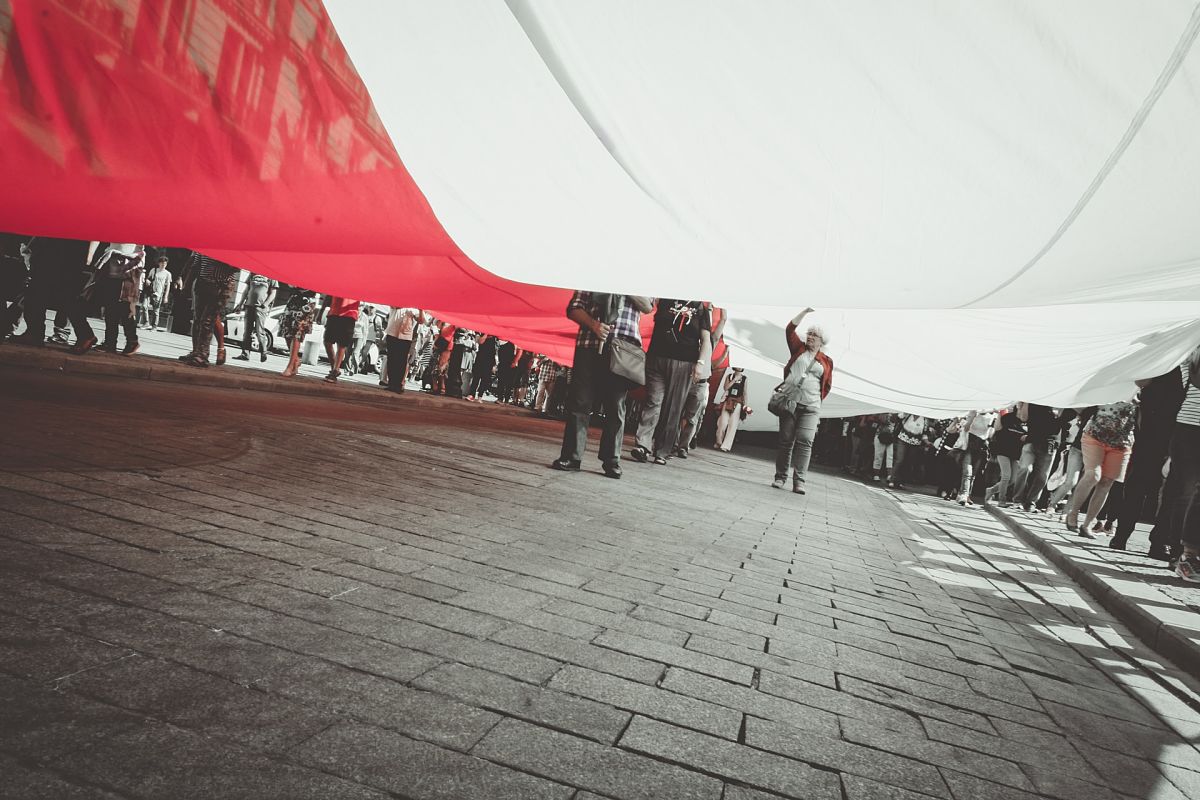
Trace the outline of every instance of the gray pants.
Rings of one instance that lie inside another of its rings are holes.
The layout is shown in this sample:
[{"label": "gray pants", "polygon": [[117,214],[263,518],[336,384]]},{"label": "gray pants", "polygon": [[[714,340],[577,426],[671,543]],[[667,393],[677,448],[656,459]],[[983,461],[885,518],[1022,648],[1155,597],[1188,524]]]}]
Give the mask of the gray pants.
[{"label": "gray pants", "polygon": [[607,356],[599,353],[594,349],[576,347],[573,372],[568,392],[566,424],[563,437],[560,459],[580,462],[585,451],[591,414],[598,400],[604,413],[604,422],[599,445],[599,459],[605,463],[615,463],[620,461],[620,442],[623,437],[625,406],[628,383],[612,374],[608,369]]},{"label": "gray pants", "polygon": [[681,361],[647,354],[646,363],[646,400],[643,407],[636,436],[636,445],[653,453],[667,457],[675,447],[679,434],[679,426],[685,400],[692,385],[693,362]]},{"label": "gray pants", "polygon": [[692,441],[696,436],[706,408],[709,391],[709,382],[705,380],[693,384],[685,399],[680,437],[680,446],[689,447]]},{"label": "gray pants", "polygon": [[812,452],[812,446],[819,421],[819,408],[808,409],[798,407],[795,412],[780,417],[780,429],[776,463],[776,480],[785,480],[791,466],[794,482],[801,485],[805,483]]}]

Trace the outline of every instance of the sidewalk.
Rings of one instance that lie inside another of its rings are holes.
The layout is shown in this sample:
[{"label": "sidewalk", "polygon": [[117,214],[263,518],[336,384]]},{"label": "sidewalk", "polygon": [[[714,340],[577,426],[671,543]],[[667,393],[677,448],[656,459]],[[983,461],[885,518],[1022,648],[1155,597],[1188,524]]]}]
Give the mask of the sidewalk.
[{"label": "sidewalk", "polygon": [[1109,537],[1099,533],[1093,541],[1068,531],[1056,516],[1025,514],[1015,510],[994,508],[993,513],[1026,542],[1067,574],[1148,645],[1194,676],[1200,677],[1200,587],[1190,586],[1169,571],[1165,562],[1150,559],[1144,555],[1148,548],[1148,526],[1139,525],[1130,539],[1127,552],[1108,548]]},{"label": "sidewalk", "polygon": [[[104,376],[335,399],[384,407],[410,406],[440,408],[450,407],[466,409],[491,406],[491,413],[531,416],[531,412],[525,409],[484,401],[478,404],[426,393],[410,377],[403,395],[393,394],[379,387],[379,374],[342,375],[336,384],[325,382],[329,364],[302,365],[296,377],[286,378],[280,374],[287,363],[287,356],[271,353],[263,363],[258,353],[251,353],[249,361],[236,360],[241,348],[238,344],[228,345],[228,360],[225,365],[196,368],[179,362],[178,357],[190,352],[191,342],[188,337],[167,332],[141,330],[139,334],[141,350],[133,356],[111,354],[95,349],[84,355],[73,355],[66,347],[48,344],[40,348],[0,341],[0,366],[98,376]],[[91,320],[99,338],[103,340],[103,321]],[[210,356],[215,358],[215,345]]]}]

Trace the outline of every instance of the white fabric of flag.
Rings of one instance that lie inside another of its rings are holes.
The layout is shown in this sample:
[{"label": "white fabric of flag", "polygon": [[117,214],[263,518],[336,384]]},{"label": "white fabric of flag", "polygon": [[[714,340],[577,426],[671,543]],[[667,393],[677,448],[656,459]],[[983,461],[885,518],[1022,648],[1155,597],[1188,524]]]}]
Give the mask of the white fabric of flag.
[{"label": "white fabric of flag", "polygon": [[800,307],[812,305],[834,336],[835,392],[847,409],[896,408],[934,415],[1022,399],[1062,405],[1112,400],[1130,393],[1130,380],[1170,369],[1200,338],[1200,87],[1200,4],[1176,0],[1136,3],[1095,0],[949,2],[605,0],[327,0],[327,8],[402,158],[450,236],[475,262],[505,278],[537,284],[710,300],[733,309],[731,328],[775,327],[733,347],[774,370],[783,338],[779,328]]}]

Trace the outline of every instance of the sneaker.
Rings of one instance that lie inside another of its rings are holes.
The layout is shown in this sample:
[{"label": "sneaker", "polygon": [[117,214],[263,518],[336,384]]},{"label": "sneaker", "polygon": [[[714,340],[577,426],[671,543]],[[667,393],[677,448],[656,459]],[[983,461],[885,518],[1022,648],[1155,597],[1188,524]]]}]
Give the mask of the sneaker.
[{"label": "sneaker", "polygon": [[1113,524],[1112,520],[1107,520],[1102,529],[1103,532],[1110,535],[1113,531]]},{"label": "sneaker", "polygon": [[577,460],[569,460],[560,458],[560,459],[553,461],[550,466],[553,469],[560,471],[571,471],[578,472],[581,468],[581,462]]},{"label": "sneaker", "polygon": [[71,353],[76,354],[82,354],[86,353],[94,347],[97,342],[97,338],[94,335],[85,339],[79,340],[70,350]]},{"label": "sneaker", "polygon": [[649,459],[649,452],[646,448],[639,446],[635,446],[631,451],[631,458],[636,461],[642,463],[646,463]]},{"label": "sneaker", "polygon": [[886,485],[888,489],[894,489],[896,488],[896,484],[890,481],[888,481]]},{"label": "sneaker", "polygon": [[683,447],[677,447],[673,452],[673,456],[679,458],[684,459],[688,458],[688,450]]},{"label": "sneaker", "polygon": [[879,483],[881,479],[879,475],[873,475],[872,478],[872,482]]},{"label": "sneaker", "polygon": [[606,477],[616,479],[620,479],[622,476],[622,470],[618,461],[612,460],[614,461],[608,461],[603,464],[603,472]]},{"label": "sneaker", "polygon": [[783,489],[785,483],[785,479],[779,478],[774,480],[771,484],[772,488],[779,489]]},{"label": "sneaker", "polygon": [[1175,565],[1175,572],[1177,576],[1190,583],[1200,583],[1200,557],[1193,555],[1184,555]]},{"label": "sneaker", "polygon": [[793,492],[802,495],[806,494],[804,483],[801,481],[794,481],[793,486]]},{"label": "sneaker", "polygon": [[125,347],[121,351],[123,355],[130,356],[136,353],[140,350],[140,342],[134,342],[132,343],[127,343]]},{"label": "sneaker", "polygon": [[190,356],[183,362],[187,365],[200,368],[206,368],[210,366],[209,362],[205,359],[195,356]]},{"label": "sneaker", "polygon": [[661,455],[655,454],[651,460],[653,464],[660,465],[664,465],[667,463],[667,459]]},{"label": "sneaker", "polygon": [[194,358],[194,353],[188,353],[184,355],[178,356],[178,360],[182,362],[188,362]]},{"label": "sneaker", "polygon": [[234,357],[234,360],[249,361],[249,356],[245,351],[239,355]]}]

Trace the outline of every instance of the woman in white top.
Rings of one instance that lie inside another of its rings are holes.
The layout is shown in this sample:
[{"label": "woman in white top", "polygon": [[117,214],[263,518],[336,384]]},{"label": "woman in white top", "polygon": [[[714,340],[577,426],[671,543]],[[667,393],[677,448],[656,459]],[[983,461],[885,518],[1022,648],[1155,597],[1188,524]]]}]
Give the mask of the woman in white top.
[{"label": "woman in white top", "polygon": [[988,457],[988,443],[998,419],[997,411],[972,411],[967,416],[958,446],[963,450],[960,491],[958,501],[960,505],[967,506],[972,505],[971,496],[975,475],[982,472]]}]

